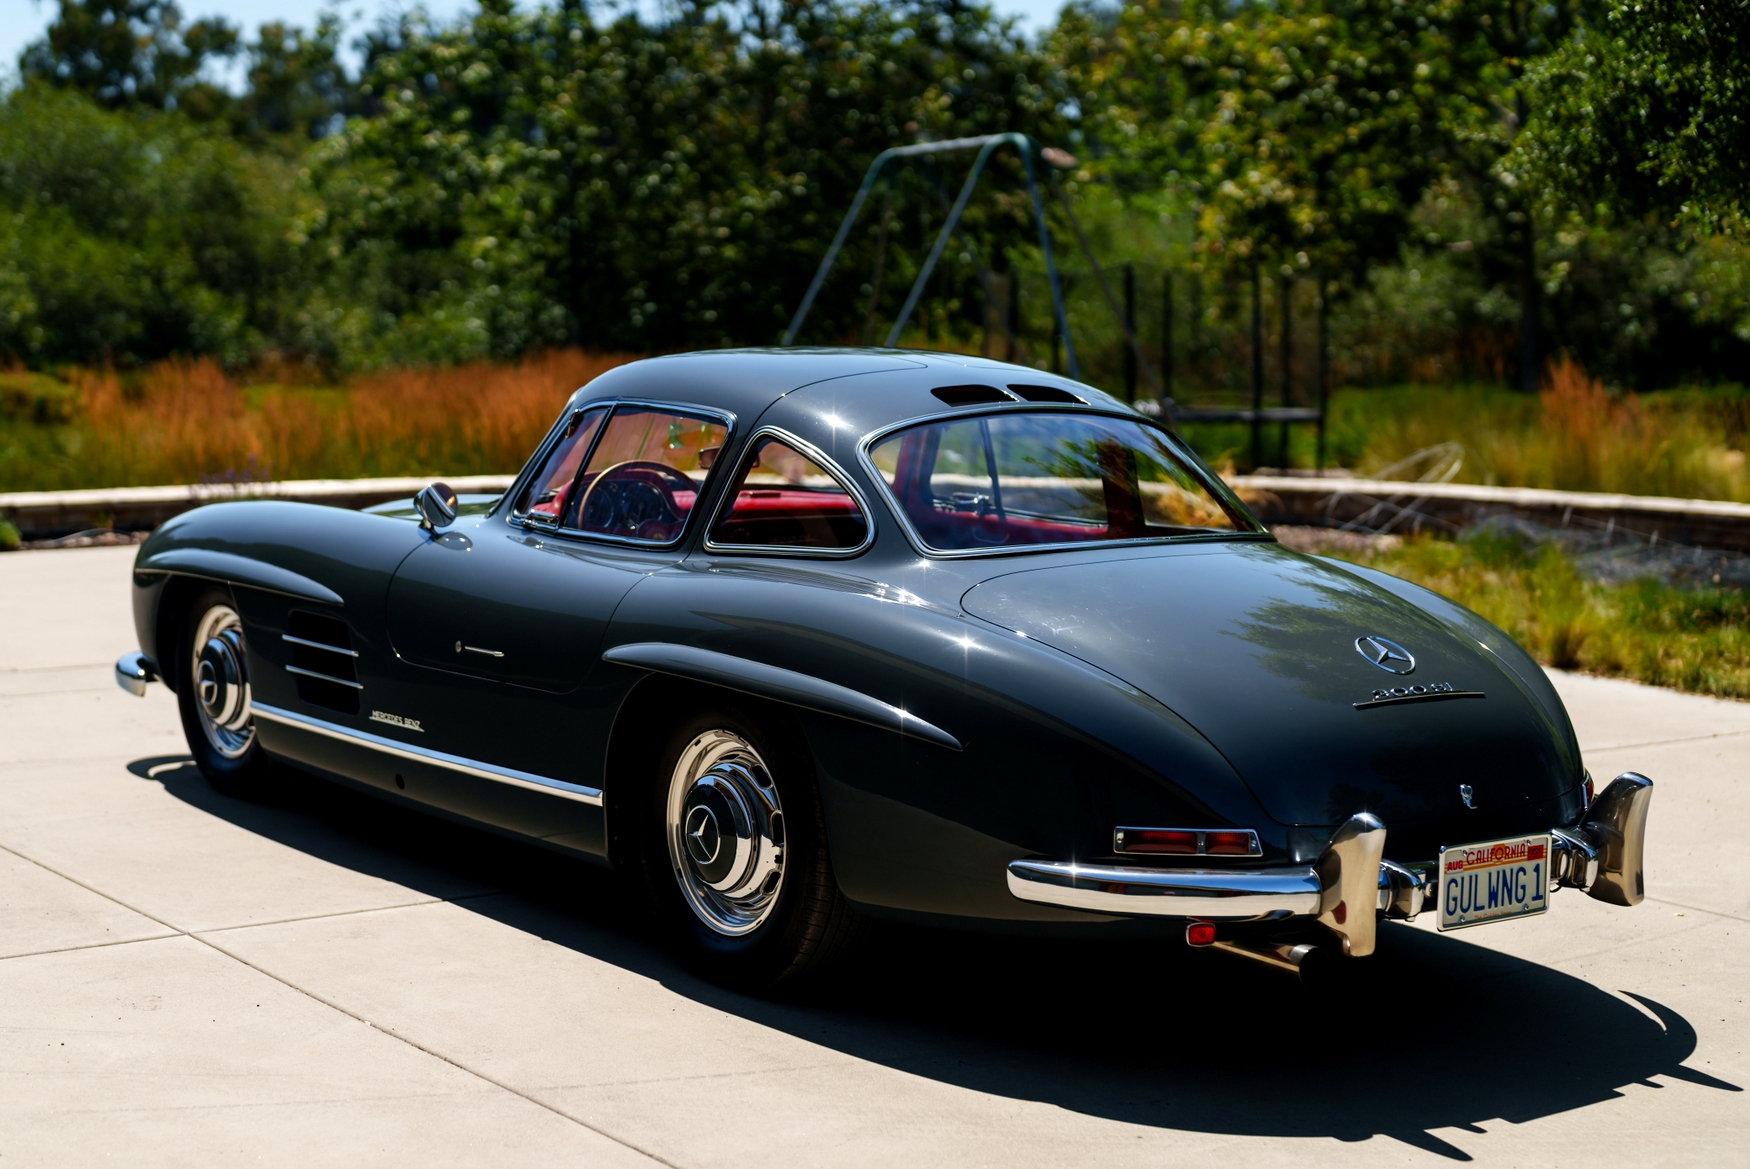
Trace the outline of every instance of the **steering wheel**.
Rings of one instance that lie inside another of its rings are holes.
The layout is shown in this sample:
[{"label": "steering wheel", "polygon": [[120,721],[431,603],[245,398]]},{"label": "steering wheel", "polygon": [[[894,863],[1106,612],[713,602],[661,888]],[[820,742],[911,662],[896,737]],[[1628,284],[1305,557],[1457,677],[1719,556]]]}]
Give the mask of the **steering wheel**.
[{"label": "steering wheel", "polygon": [[[683,513],[676,496],[677,491],[696,492],[699,488],[689,477],[665,464],[649,460],[629,460],[605,469],[589,484],[578,505],[579,526],[584,529],[645,538],[666,539],[673,535],[669,528],[679,523]],[[603,489],[610,481],[616,485],[613,489]]]}]

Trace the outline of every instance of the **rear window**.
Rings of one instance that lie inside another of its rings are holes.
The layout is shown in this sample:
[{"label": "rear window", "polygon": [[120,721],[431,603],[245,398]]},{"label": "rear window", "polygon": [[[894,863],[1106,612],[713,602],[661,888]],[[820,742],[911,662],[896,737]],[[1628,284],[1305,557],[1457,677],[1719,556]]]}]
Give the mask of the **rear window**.
[{"label": "rear window", "polygon": [[935,550],[958,551],[1261,530],[1253,519],[1214,492],[1164,432],[1132,420],[1080,414],[1006,412],[923,424],[884,437],[869,450],[876,469],[925,545]]}]

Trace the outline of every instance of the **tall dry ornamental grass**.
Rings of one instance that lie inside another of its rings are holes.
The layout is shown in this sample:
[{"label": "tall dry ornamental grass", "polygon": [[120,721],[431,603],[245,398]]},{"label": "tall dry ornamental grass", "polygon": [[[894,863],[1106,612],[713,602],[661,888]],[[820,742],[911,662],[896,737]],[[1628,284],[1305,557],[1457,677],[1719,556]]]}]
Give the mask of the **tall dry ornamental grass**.
[{"label": "tall dry ornamental grass", "polygon": [[1369,475],[1438,444],[1458,442],[1466,449],[1458,481],[1568,490],[1750,501],[1750,479],[1742,446],[1746,436],[1740,398],[1713,402],[1690,392],[1669,392],[1656,395],[1614,395],[1580,365],[1564,356],[1549,366],[1541,392],[1534,398],[1508,392],[1422,386],[1401,391],[1349,391],[1338,409],[1351,417],[1337,422],[1366,431],[1356,469]]},{"label": "tall dry ornamental grass", "polygon": [[75,451],[69,451],[86,486],[258,479],[507,473],[520,467],[573,390],[628,358],[560,349],[510,365],[475,363],[452,368],[401,370],[372,375],[346,388],[270,384],[242,387],[209,360],[163,362],[127,382],[112,372],[77,371],[71,379],[82,406]]}]

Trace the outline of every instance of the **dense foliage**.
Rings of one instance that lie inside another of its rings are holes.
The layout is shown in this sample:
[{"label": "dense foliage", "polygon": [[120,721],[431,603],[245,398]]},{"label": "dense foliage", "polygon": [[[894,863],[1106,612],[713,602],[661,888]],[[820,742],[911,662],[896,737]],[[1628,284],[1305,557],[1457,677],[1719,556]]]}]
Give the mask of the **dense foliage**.
[{"label": "dense foliage", "polygon": [[[1179,272],[1179,318],[1180,374],[1209,389],[1237,384],[1252,270],[1317,285],[1330,305],[1332,369],[1348,381],[1511,377],[1528,345],[1539,361],[1564,349],[1614,382],[1635,386],[1744,376],[1750,357],[1750,253],[1731,229],[1742,221],[1741,106],[1739,0],[1719,8],[1570,0],[1143,0],[1116,8],[1074,4],[1036,45],[978,5],[954,0],[690,0],[662,21],[495,0],[455,23],[407,15],[365,33],[363,71],[350,78],[337,59],[343,27],[330,15],[309,31],[268,23],[251,37],[217,20],[187,21],[171,0],[62,0],[60,17],[20,61],[22,83],[0,100],[0,354],[35,367],[213,355],[229,368],[285,358],[331,370],[514,357],[551,345],[644,351],[776,341],[873,155],[891,144],[1017,129],[1079,157],[1063,180],[1104,260]],[[876,194],[802,340],[850,342],[884,334],[963,174],[964,156],[902,168]],[[975,344],[1006,271],[1043,329],[1043,291],[1018,167],[1000,157],[913,321],[931,344]],[[1089,280],[1073,281],[1077,336],[1120,352],[1102,300]],[[230,61],[244,80],[237,92],[212,84],[212,64]],[[1081,267],[1059,210],[1060,259]],[[1023,347],[1027,361],[1048,359],[1043,333]],[[1575,201],[1594,190],[1611,215]]]},{"label": "dense foliage", "polygon": [[[723,5],[653,29],[629,17],[598,28],[577,10],[512,11],[504,0],[489,0],[479,17],[461,27],[433,28],[411,18],[377,41],[361,89],[381,106],[318,147],[308,167],[322,210],[300,223],[300,242],[340,259],[350,297],[308,320],[306,346],[364,344],[347,313],[394,314],[401,323],[384,357],[510,355],[543,342],[660,349],[772,340],[782,328],[871,156],[889,144],[915,136],[955,137],[999,126],[1048,133],[1057,102],[1042,82],[1043,64],[983,11],[953,4]],[[823,307],[818,331],[829,338],[847,306],[841,284]]]},{"label": "dense foliage", "polygon": [[1590,214],[1599,211],[1634,218],[1690,219],[1706,229],[1745,232],[1750,168],[1750,0],[1605,0],[1602,18],[1533,69],[1530,85],[1543,114],[1529,129],[1518,163],[1532,180],[1549,184],[1556,197]]}]

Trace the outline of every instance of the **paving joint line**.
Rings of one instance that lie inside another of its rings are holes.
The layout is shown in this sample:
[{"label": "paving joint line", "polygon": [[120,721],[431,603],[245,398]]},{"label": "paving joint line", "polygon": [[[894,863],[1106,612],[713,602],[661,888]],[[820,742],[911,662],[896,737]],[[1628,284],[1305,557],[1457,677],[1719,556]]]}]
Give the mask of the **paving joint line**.
[{"label": "paving joint line", "polygon": [[77,669],[102,668],[113,663],[101,663],[23,667],[7,667],[0,670],[0,675],[55,671],[61,671]]},{"label": "paving joint line", "polygon": [[101,762],[113,762],[114,754],[84,757],[0,760],[0,769],[23,767],[54,767]]},{"label": "paving joint line", "polygon": [[1666,899],[1647,896],[1645,900],[1652,903],[1705,914],[1716,917],[1750,923],[1750,919],[1734,913],[1672,901]]},{"label": "paving joint line", "polygon": [[1698,742],[1750,735],[1750,730],[1739,730],[1661,740],[1654,740],[1589,748],[1582,745],[1581,752],[1603,753],[1620,750]]},{"label": "paving joint line", "polygon": [[453,904],[493,896],[505,895],[508,891],[502,890],[491,890],[483,892],[458,895],[450,898],[432,897],[408,902],[315,914],[258,922],[247,922],[214,927],[207,929],[183,931],[191,936],[203,937],[209,934],[227,933],[248,929],[326,920],[335,918],[421,907],[430,905]]},{"label": "paving joint line", "polygon": [[210,940],[175,925],[0,842],[0,849],[129,910],[216,952],[318,1003],[359,1022],[376,1031],[450,1065],[467,1074],[535,1105],[670,1169],[682,1169],[673,1162],[627,1139],[615,1135],[557,1106],[459,1061],[390,1028],[382,1027],[343,1005],[272,972]]},{"label": "paving joint line", "polygon": [[171,939],[182,935],[178,932],[144,937],[122,939],[12,954],[0,955],[0,962],[33,957],[67,953]]}]

